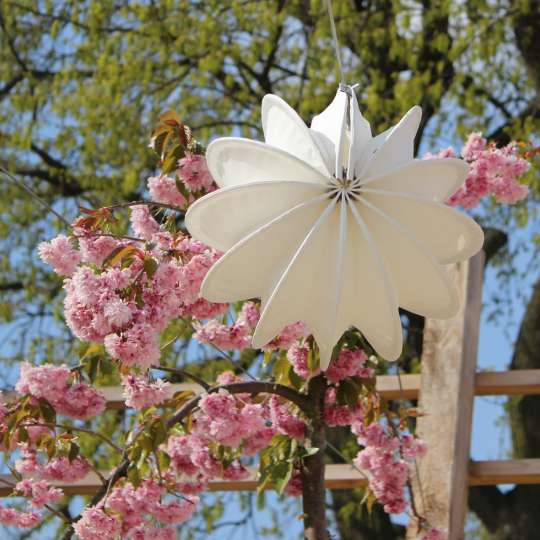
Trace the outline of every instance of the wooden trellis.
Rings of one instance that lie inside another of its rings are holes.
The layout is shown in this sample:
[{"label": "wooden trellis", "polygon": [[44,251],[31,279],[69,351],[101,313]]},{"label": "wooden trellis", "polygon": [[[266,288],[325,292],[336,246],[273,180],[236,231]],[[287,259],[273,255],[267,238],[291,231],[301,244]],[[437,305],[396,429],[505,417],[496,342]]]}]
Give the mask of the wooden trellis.
[{"label": "wooden trellis", "polygon": [[[449,540],[463,540],[467,507],[468,486],[505,484],[540,484],[540,459],[470,461],[470,448],[474,397],[492,395],[521,395],[540,394],[540,370],[529,370],[498,372],[476,372],[484,263],[484,254],[480,253],[467,263],[455,265],[451,271],[459,291],[461,302],[460,312],[451,320],[427,320],[425,325],[421,375],[401,375],[401,388],[397,376],[381,376],[377,378],[377,390],[385,399],[419,399],[419,408],[427,413],[418,419],[417,432],[428,443],[429,451],[426,457],[419,461],[419,473],[422,489],[415,486],[415,502],[421,514],[428,516],[432,524],[449,530]],[[350,465],[333,464],[326,467],[326,487],[330,489],[345,489],[365,486],[365,477]],[[92,472],[83,480],[70,483],[57,483],[68,495],[86,495],[95,493],[102,484],[99,476]],[[247,491],[257,489],[256,472],[252,471],[251,477],[238,481],[217,480],[210,483],[211,491]],[[106,396],[108,408],[125,408],[120,387],[100,388]],[[201,392],[202,388],[194,384],[175,384],[175,390],[191,390]],[[408,538],[416,539],[416,528],[414,523],[409,527]],[[11,488],[0,485],[0,497],[12,493]]]}]

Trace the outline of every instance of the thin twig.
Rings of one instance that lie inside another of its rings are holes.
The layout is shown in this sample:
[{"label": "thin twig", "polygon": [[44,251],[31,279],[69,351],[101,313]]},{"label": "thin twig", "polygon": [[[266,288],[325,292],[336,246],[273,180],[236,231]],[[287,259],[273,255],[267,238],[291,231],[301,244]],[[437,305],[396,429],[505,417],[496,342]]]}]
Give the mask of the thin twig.
[{"label": "thin twig", "polygon": [[326,442],[328,447],[345,462],[345,463],[349,465],[361,474],[365,479],[369,481],[369,478],[364,471],[363,471],[354,464],[354,462],[350,461],[346,456],[329,441],[327,440]]},{"label": "thin twig", "polygon": [[119,208],[127,208],[127,207],[144,205],[149,206],[156,207],[173,210],[177,212],[185,212],[182,208],[177,206],[153,201],[146,201],[143,200],[139,201],[135,201],[120,203],[116,203],[112,205],[103,208],[109,210],[113,210]]},{"label": "thin twig", "polygon": [[171,368],[158,365],[153,365],[155,366],[151,366],[151,369],[163,371],[172,373],[180,375],[184,377],[192,380],[208,391],[212,386],[205,381],[200,377],[181,369],[175,368]]},{"label": "thin twig", "polygon": [[[225,390],[232,394],[237,394],[248,393],[254,395],[261,393],[275,394],[285,398],[294,403],[308,416],[313,415],[312,404],[307,395],[301,393],[290,387],[280,384],[262,381],[248,381],[216,386],[209,389],[207,393],[215,393],[221,390]],[[90,506],[96,506],[107,495],[114,484],[122,478],[126,476],[131,461],[126,457],[114,470],[104,486],[99,489],[90,502]],[[196,409],[202,396],[199,395],[194,397],[186,403],[172,416],[167,420],[166,425],[168,429],[180,422]],[[73,527],[70,527],[63,536],[61,540],[67,540],[71,539],[74,533]],[[72,520],[74,522],[79,521],[80,515]]]},{"label": "thin twig", "polygon": [[[49,505],[45,503],[44,507],[52,513],[54,514],[65,522],[69,524],[73,521],[69,519],[63,514]],[[0,483],[2,483],[12,488],[16,493],[16,484],[13,483],[6,480],[2,478],[0,478]]]},{"label": "thin twig", "polygon": [[233,366],[234,367],[239,369],[247,376],[254,381],[258,380],[251,374],[240,364],[230,355],[227,354],[227,353],[217,346],[211,343],[209,344],[224,358],[230,361]]},{"label": "thin twig", "polygon": [[114,443],[111,439],[104,435],[100,433],[84,428],[75,426],[52,423],[41,423],[33,422],[28,424],[23,424],[24,427],[39,426],[47,427],[52,429],[56,428],[61,429],[68,431],[76,431],[86,433],[95,436],[99,438],[108,444],[118,452],[122,453],[124,450]]},{"label": "thin twig", "polygon": [[38,202],[50,212],[56,216],[67,228],[71,228],[71,224],[60,214],[41,197],[32,189],[23,182],[15,177],[4,168],[0,165],[0,174],[6,178],[11,182],[25,191],[34,199]]}]

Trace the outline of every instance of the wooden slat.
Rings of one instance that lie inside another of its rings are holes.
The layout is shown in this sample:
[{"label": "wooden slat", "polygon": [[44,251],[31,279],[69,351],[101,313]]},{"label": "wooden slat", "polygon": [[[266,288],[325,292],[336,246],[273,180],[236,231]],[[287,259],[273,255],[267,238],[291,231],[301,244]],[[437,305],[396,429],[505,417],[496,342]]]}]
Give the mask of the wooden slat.
[{"label": "wooden slat", "polygon": [[[485,372],[475,373],[475,396],[500,395],[527,395],[540,394],[540,370],[521,370],[517,371]],[[403,391],[403,396],[401,396],[398,379],[395,375],[377,376],[377,390],[381,396],[388,400],[404,398],[409,399],[417,399],[420,389],[421,375],[412,374],[405,374],[401,376]],[[122,388],[118,386],[101,387],[100,391],[106,396],[108,409],[120,409],[126,407],[122,395]],[[175,391],[191,390],[197,393],[201,393],[202,389],[198,384],[179,383],[171,385]]]},{"label": "wooden slat", "polygon": [[499,461],[495,460],[489,461],[471,461],[469,467],[469,485],[473,486],[486,485],[509,484],[540,484],[540,459],[516,459],[518,460]]},{"label": "wooden slat", "polygon": [[477,372],[475,379],[475,396],[498,395],[531,395],[540,394],[540,369],[532,369],[530,370],[518,370],[499,372]]},{"label": "wooden slat", "polygon": [[[540,459],[525,459],[521,460],[497,461],[471,461],[469,468],[469,485],[524,484],[540,484]],[[367,484],[364,476],[352,466],[344,464],[331,464],[326,466],[326,479],[325,484],[328,489],[346,489],[363,487]],[[76,482],[66,483],[58,482],[54,484],[64,490],[67,495],[90,495],[96,492],[101,485],[99,477],[94,473],[90,473],[85,479]],[[239,481],[217,480],[210,483],[210,491],[253,491],[257,488],[256,472],[252,471],[251,477]],[[14,482],[13,476],[5,475],[0,475],[0,496],[8,496],[12,489],[2,484],[2,480]]]}]

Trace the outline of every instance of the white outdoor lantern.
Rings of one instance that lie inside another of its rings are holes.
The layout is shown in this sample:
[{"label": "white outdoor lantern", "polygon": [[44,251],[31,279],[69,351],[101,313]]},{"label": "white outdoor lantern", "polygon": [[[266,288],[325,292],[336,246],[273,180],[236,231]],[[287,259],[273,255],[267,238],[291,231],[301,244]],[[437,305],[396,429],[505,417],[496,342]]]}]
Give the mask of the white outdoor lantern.
[{"label": "white outdoor lantern", "polygon": [[307,126],[287,103],[275,95],[265,95],[261,106],[265,143],[234,137],[217,139],[207,149],[208,166],[220,189],[201,198],[190,207],[185,220],[193,237],[226,253],[209,271],[200,289],[204,298],[216,302],[231,302],[255,297],[261,299],[261,317],[252,339],[255,349],[271,341],[285,326],[300,320],[305,323],[319,345],[322,370],[328,367],[333,347],[348,327],[356,326],[378,353],[388,360],[396,360],[402,352],[402,332],[398,306],[426,317],[447,318],[455,314],[459,306],[456,292],[445,271],[445,265],[467,259],[481,249],[484,232],[471,218],[443,204],[462,184],[469,168],[463,160],[450,158],[422,160],[413,159],[414,138],[421,118],[421,108],[413,107],[395,126],[373,138],[369,124],[361,113],[352,87],[341,85],[332,103]]}]

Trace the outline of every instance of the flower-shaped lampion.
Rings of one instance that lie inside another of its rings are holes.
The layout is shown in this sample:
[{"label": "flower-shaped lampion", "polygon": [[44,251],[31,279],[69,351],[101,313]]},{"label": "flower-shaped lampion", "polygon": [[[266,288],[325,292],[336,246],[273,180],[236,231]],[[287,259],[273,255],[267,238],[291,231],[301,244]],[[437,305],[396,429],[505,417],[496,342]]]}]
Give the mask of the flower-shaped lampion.
[{"label": "flower-shaped lampion", "polygon": [[209,168],[220,189],[193,203],[186,216],[187,227],[194,237],[226,253],[209,271],[202,285],[202,297],[215,302],[228,302],[258,297],[261,301],[261,316],[253,337],[253,346],[259,348],[271,340],[286,326],[300,320],[305,323],[319,345],[322,369],[327,369],[335,343],[349,326],[356,326],[380,355],[394,361],[402,352],[402,332],[398,306],[427,317],[444,318],[454,315],[458,308],[457,294],[443,266],[472,257],[482,246],[483,231],[471,218],[443,204],[460,186],[467,173],[467,164],[458,159],[413,160],[413,146],[422,110],[414,106],[397,124],[374,138],[369,125],[361,114],[352,88],[340,87],[332,103],[307,126],[293,109],[277,95],[266,95],[261,105],[265,143],[234,137],[218,139],[210,144],[206,153]]}]

